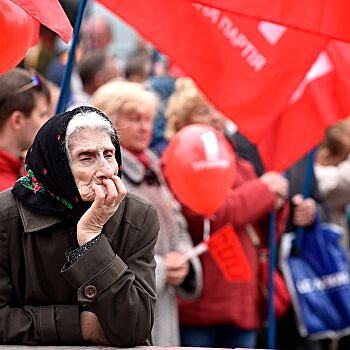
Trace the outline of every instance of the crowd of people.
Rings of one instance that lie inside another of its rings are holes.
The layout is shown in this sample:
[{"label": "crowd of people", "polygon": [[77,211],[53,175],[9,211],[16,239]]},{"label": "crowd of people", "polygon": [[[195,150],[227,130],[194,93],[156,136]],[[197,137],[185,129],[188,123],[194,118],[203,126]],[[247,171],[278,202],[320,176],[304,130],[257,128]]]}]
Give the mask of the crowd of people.
[{"label": "crowd of people", "polygon": [[[82,27],[66,112],[54,114],[67,59],[68,48],[59,48],[45,30],[37,49],[26,57],[20,66],[0,76],[0,344],[97,344],[129,347],[139,345],[244,348],[266,347],[266,327],[265,300],[262,296],[256,237],[268,249],[269,213],[276,212],[276,239],[277,247],[283,234],[313,224],[317,218],[340,225],[344,229],[343,246],[349,250],[349,231],[345,208],[350,201],[350,123],[349,118],[327,129],[323,141],[316,147],[310,197],[302,197],[306,158],[300,160],[282,174],[265,170],[256,147],[245,138],[228,118],[217,110],[189,77],[172,75],[165,58],[142,46],[123,67],[107,50],[113,36],[106,20],[100,16],[86,19]],[[161,154],[180,130],[194,123],[209,125],[225,137],[235,155],[235,180],[222,204],[210,217],[210,234],[228,224],[234,228],[251,268],[252,278],[245,282],[229,282],[209,252],[183,259],[185,255],[203,240],[204,217],[176,198],[163,171]],[[337,342],[309,340],[299,334],[292,304],[279,316],[276,340],[278,349],[331,350],[349,348],[349,339],[345,336]]]}]

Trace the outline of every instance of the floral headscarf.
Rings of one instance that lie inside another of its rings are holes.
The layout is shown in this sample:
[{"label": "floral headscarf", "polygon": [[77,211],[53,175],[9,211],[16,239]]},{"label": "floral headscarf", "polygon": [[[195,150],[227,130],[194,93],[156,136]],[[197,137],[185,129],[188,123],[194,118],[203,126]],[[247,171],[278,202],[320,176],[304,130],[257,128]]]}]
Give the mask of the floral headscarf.
[{"label": "floral headscarf", "polygon": [[[13,187],[12,192],[23,201],[25,205],[32,209],[46,214],[63,215],[71,217],[78,217],[86,211],[91,204],[83,201],[80,196],[71,171],[65,144],[67,126],[72,117],[79,113],[83,113],[87,114],[91,112],[97,113],[110,122],[108,118],[100,111],[92,107],[83,106],[54,116],[46,122],[38,132],[32,146],[28,151],[25,161],[25,166],[27,175],[19,179]],[[112,142],[115,147],[115,156],[119,166],[118,176],[121,176],[121,154],[119,141],[117,137],[112,138]]]}]

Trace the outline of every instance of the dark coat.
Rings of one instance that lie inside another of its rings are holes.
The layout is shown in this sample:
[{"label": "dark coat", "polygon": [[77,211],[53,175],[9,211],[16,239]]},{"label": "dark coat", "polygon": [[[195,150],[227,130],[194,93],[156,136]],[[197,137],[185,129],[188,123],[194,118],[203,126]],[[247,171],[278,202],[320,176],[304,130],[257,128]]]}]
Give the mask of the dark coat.
[{"label": "dark coat", "polygon": [[[291,167],[286,171],[286,176],[289,181],[289,197],[291,198],[297,194],[303,194],[304,190],[305,177],[307,169],[308,157],[306,156],[300,160]],[[314,172],[312,172],[311,177],[310,190],[309,197],[315,200],[317,207],[317,211],[319,215],[321,222],[329,222],[330,219],[329,214],[329,210],[319,191],[317,181]],[[294,217],[294,207],[291,202],[291,210],[289,218],[286,229],[286,232],[295,232],[297,228],[292,222],[292,218]]]},{"label": "dark coat", "polygon": [[105,225],[101,239],[70,267],[66,265],[65,252],[76,243],[75,227],[66,220],[46,215],[40,215],[29,210],[13,197],[10,190],[0,192],[0,344],[83,344],[80,327],[78,305],[87,304],[97,316],[108,340],[113,346],[136,346],[148,341],[153,323],[156,296],[155,289],[155,267],[154,250],[159,229],[159,221],[154,207],[135,196],[128,194],[116,213]]}]

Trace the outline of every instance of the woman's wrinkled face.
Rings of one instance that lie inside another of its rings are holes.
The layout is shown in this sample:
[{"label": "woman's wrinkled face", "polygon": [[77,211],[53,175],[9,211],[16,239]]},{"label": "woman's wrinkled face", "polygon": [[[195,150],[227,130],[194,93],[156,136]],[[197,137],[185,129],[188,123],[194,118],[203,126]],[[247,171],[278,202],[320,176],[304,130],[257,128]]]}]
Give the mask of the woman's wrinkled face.
[{"label": "woman's wrinkled face", "polygon": [[92,188],[92,183],[101,184],[103,179],[107,179],[118,173],[118,164],[115,158],[115,148],[108,133],[101,130],[83,129],[72,136],[69,145],[71,170],[80,195],[83,201],[93,201],[95,197],[95,194]]}]

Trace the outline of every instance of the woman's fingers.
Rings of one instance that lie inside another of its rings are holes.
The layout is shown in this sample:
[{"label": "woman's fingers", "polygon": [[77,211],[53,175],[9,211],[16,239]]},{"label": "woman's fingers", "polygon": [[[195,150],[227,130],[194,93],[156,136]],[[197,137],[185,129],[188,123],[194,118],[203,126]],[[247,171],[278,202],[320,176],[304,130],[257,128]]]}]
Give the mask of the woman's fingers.
[{"label": "woman's fingers", "polygon": [[103,190],[102,186],[94,183],[91,186],[95,194],[95,196],[94,201],[97,206],[102,206],[105,200],[106,194],[107,193]]},{"label": "woman's fingers", "polygon": [[113,174],[112,179],[117,189],[119,197],[121,197],[121,199],[125,197],[127,193],[127,190],[124,184],[120,178],[116,175],[114,175]]},{"label": "woman's fingers", "polygon": [[126,189],[120,178],[115,175],[110,179],[105,179],[103,180],[103,184],[105,185],[107,192],[105,203],[106,206],[118,206],[127,193]]}]

